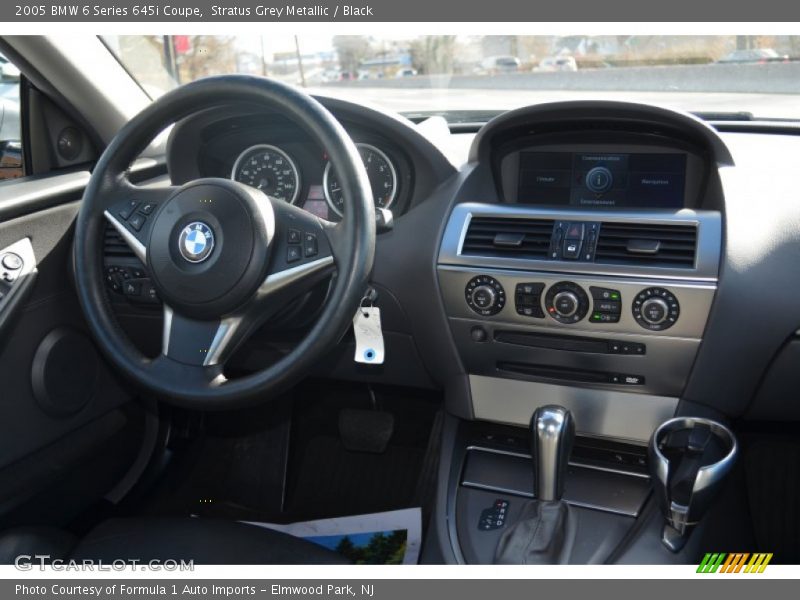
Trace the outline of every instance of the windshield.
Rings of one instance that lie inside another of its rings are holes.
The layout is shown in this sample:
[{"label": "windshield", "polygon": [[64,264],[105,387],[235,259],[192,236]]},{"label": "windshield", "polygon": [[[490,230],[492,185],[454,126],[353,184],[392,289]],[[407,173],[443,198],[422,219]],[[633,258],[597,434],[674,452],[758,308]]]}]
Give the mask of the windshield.
[{"label": "windshield", "polygon": [[717,118],[800,119],[800,36],[632,36],[628,35],[516,36],[241,36],[104,36],[106,45],[153,99],[175,86],[204,76],[232,73],[263,74],[318,94],[371,104],[419,118],[439,113],[451,121],[482,121],[500,111],[541,102],[586,98],[636,101],[664,105]]}]

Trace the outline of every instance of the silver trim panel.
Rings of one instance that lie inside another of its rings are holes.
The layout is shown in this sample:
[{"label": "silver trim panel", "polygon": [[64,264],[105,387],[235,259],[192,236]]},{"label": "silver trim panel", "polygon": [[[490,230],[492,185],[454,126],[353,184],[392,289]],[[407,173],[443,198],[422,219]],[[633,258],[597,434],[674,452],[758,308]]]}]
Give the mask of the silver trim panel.
[{"label": "silver trim panel", "polygon": [[[483,269],[471,267],[439,265],[438,272],[446,312],[450,318],[480,319],[487,322],[531,326],[561,333],[580,335],[585,333],[646,335],[650,337],[669,337],[701,339],[716,290],[715,284],[692,281],[675,281],[665,282],[660,280],[590,277],[580,275],[534,271]],[[553,284],[567,280],[581,286],[591,299],[590,286],[612,288],[620,291],[622,299],[622,311],[618,323],[590,323],[587,317],[575,324],[563,324],[545,314],[544,319],[517,315],[513,294],[518,283],[539,282],[546,284],[541,294],[542,310],[544,311],[543,298]],[[676,324],[664,331],[654,331],[641,327],[633,316],[631,308],[635,296],[644,289],[656,286],[665,287],[675,295],[681,305],[681,312]],[[464,299],[464,290],[470,279],[477,275],[490,275],[502,284],[509,300],[497,314],[487,317],[480,316],[470,309]]]},{"label": "silver trim panel", "polygon": [[209,347],[203,366],[210,366],[218,364],[223,354],[233,339],[243,320],[239,317],[227,317],[222,320]]},{"label": "silver trim panel", "polygon": [[526,364],[641,376],[645,382],[636,385],[595,382],[574,382],[574,385],[608,391],[680,397],[699,348],[700,340],[681,338],[595,332],[581,332],[580,337],[605,341],[612,339],[621,343],[646,344],[646,355],[591,353],[524,345],[502,341],[476,342],[472,336],[472,329],[479,326],[485,331],[487,340],[494,340],[497,331],[542,334],[553,333],[545,328],[515,326],[511,328],[504,324],[487,323],[477,319],[449,319],[450,328],[467,372],[471,374],[565,385],[573,383],[567,378],[559,380],[548,379],[510,370],[498,371],[498,363]]},{"label": "silver trim panel", "polygon": [[298,265],[298,266],[273,273],[268,276],[260,287],[258,291],[259,296],[263,296],[277,291],[295,282],[312,273],[320,270],[334,263],[333,256],[326,256],[311,262]]},{"label": "silver trim panel", "polygon": [[642,445],[647,443],[656,428],[674,415],[678,402],[678,397],[671,397],[582,388],[475,375],[469,376],[474,415],[476,419],[515,425],[528,426],[533,411],[538,407],[549,404],[558,404],[572,411],[577,433],[587,435],[631,442]]},{"label": "silver trim panel", "polygon": [[[438,259],[439,265],[447,265],[510,269],[531,269],[585,274],[589,275],[636,276],[664,279],[683,279],[705,281],[717,281],[721,254],[722,232],[721,216],[719,212],[684,209],[673,211],[658,210],[624,211],[567,211],[519,205],[464,203],[454,207],[445,230]],[[496,217],[512,219],[537,218],[570,221],[588,221],[656,224],[696,224],[698,228],[697,251],[694,269],[688,269],[601,264],[573,261],[557,261],[469,255],[463,256],[461,252],[469,223],[473,216]]]},{"label": "silver trim panel", "polygon": [[162,340],[162,354],[168,357],[171,336],[172,322],[174,313],[172,308],[164,303],[163,306],[163,317]]}]

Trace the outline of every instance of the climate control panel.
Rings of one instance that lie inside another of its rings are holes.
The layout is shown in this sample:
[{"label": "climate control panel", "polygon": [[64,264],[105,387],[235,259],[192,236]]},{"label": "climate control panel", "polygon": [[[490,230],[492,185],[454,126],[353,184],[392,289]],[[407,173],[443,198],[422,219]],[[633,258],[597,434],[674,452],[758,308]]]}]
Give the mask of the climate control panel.
[{"label": "climate control panel", "polygon": [[[681,296],[693,303],[695,299],[708,306],[714,291],[702,285],[680,285],[666,287],[619,281],[612,287],[599,280],[565,280],[546,275],[529,279],[501,274],[477,274],[471,273],[462,285],[463,294],[461,302],[465,303],[472,315],[525,322],[531,325],[562,325],[602,330],[634,333],[659,332],[674,328],[675,335],[698,335],[702,331],[693,316],[687,327],[677,327],[681,316]],[[462,272],[458,278],[468,275]]]}]

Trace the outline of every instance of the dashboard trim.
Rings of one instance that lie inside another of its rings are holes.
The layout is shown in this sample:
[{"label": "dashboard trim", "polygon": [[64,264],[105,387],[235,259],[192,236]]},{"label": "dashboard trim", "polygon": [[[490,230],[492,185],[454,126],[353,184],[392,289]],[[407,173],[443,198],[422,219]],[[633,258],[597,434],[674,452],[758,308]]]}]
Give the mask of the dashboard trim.
[{"label": "dashboard trim", "polygon": [[674,416],[679,399],[674,397],[591,389],[476,375],[469,375],[474,414],[476,419],[521,426],[528,426],[533,409],[546,404],[558,404],[572,411],[575,417],[577,433],[598,437],[631,442],[641,445],[646,444],[656,427],[666,420]]}]

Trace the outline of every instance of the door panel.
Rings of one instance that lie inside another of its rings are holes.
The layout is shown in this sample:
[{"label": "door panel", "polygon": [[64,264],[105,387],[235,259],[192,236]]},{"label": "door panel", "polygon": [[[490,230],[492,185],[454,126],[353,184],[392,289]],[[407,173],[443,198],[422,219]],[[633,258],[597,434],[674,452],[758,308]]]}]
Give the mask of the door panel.
[{"label": "door panel", "polygon": [[[21,179],[0,184],[0,250],[26,238],[30,240],[36,260],[36,275],[29,291],[0,331],[0,518],[31,496],[69,481],[91,479],[111,481],[123,476],[130,463],[130,428],[138,428],[141,423],[133,423],[130,415],[142,415],[124,406],[133,398],[133,392],[113,375],[112,370],[95,347],[86,327],[73,286],[70,267],[73,223],[80,205],[79,198],[88,173],[31,180]],[[106,461],[104,469],[118,472],[94,472],[98,452],[115,455],[114,438],[120,438],[119,461]],[[22,466],[26,475],[24,485],[20,485],[19,473]],[[70,452],[57,451],[69,447]]]}]

